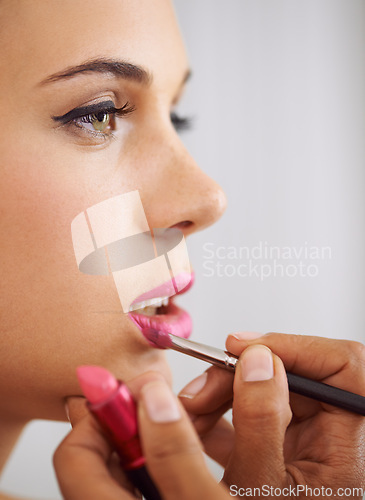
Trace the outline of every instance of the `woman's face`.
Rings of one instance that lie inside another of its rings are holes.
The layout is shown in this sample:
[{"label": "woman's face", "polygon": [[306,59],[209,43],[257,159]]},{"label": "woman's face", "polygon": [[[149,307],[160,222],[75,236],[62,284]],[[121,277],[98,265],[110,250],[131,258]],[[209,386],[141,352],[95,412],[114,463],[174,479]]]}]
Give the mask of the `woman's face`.
[{"label": "woman's face", "polygon": [[[149,348],[138,329],[122,311],[112,276],[87,276],[78,271],[72,246],[70,225],[74,217],[92,205],[117,195],[138,189],[151,227],[181,227],[185,236],[214,222],[224,210],[225,199],[219,187],[200,171],[181,143],[170,116],[181,94],[189,70],[189,66],[169,0],[63,0],[48,2],[41,0],[2,0],[0,7],[0,81],[1,123],[0,156],[1,173],[0,194],[0,293],[1,365],[0,400],[9,402],[3,411],[13,418],[45,418],[60,419],[64,417],[63,401],[66,396],[80,394],[74,368],[81,364],[98,364],[108,368],[121,378],[127,379],[149,369],[158,369],[169,377],[162,351]],[[105,101],[108,107],[122,108],[126,104],[130,112],[122,116],[103,113]],[[97,117],[84,114],[95,109]]]}]

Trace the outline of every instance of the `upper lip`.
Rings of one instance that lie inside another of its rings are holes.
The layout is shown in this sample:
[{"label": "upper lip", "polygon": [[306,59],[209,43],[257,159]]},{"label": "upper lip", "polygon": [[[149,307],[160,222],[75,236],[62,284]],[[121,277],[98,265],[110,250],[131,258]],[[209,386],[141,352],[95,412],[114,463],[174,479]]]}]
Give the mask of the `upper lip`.
[{"label": "upper lip", "polygon": [[188,274],[190,277],[188,281],[187,279],[186,285],[177,292],[176,295],[182,294],[186,292],[193,286],[195,279],[195,274],[193,270],[189,273],[185,273]]},{"label": "upper lip", "polygon": [[138,304],[145,301],[157,298],[163,298],[181,294],[189,290],[193,285],[195,279],[195,275],[193,271],[189,273],[185,272],[180,273],[169,281],[162,284],[142,294],[135,299],[131,304],[131,306]]}]

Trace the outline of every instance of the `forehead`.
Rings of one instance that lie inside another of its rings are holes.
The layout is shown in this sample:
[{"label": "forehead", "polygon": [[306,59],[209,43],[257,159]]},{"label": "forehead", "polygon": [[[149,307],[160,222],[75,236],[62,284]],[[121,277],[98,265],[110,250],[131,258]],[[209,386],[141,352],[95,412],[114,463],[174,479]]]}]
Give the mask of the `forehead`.
[{"label": "forehead", "polygon": [[103,58],[124,60],[144,67],[152,74],[156,85],[162,80],[165,85],[170,83],[176,85],[176,80],[181,80],[181,74],[187,69],[188,63],[171,3],[167,0],[54,0],[50,1],[38,0],[3,0],[0,5],[0,43],[3,51],[0,60],[0,71],[3,76],[7,75],[11,82],[25,80],[35,84],[53,74],[71,65],[76,65],[90,59]]}]

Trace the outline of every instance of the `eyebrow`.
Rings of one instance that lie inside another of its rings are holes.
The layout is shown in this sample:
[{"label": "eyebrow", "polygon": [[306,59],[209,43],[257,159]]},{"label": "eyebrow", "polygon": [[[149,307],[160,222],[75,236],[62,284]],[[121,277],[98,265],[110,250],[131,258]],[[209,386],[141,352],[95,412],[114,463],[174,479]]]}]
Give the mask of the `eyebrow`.
[{"label": "eyebrow", "polygon": [[56,82],[61,80],[68,79],[80,74],[94,72],[108,75],[114,75],[114,76],[146,85],[150,84],[152,80],[152,75],[146,70],[138,66],[131,63],[122,61],[105,59],[94,59],[73,67],[69,67],[64,70],[51,75],[41,82],[40,85]]}]

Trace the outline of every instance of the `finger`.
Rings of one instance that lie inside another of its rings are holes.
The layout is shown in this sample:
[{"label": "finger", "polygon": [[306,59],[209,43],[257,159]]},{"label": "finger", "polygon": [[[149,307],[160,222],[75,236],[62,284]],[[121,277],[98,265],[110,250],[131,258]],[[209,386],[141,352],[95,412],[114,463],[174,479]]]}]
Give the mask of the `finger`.
[{"label": "finger", "polygon": [[318,380],[323,380],[330,384],[332,383],[343,389],[356,392],[365,395],[365,346],[358,342],[343,340],[337,340],[317,337],[275,333],[270,333],[255,339],[245,339],[245,334],[239,334],[229,335],[226,342],[227,350],[238,356],[244,349],[250,345],[264,344],[280,357],[288,371],[310,378]]},{"label": "finger", "polygon": [[[220,418],[211,431],[202,436],[201,439],[206,454],[223,467],[227,466],[228,461],[233,449],[235,438],[235,433],[232,425],[224,418]],[[202,416],[201,419],[206,418]]]},{"label": "finger", "polygon": [[232,401],[233,391],[233,382],[234,376],[232,373],[213,366],[207,370],[201,375],[195,379],[182,389],[179,394],[181,401],[188,413],[196,415],[208,414],[214,412],[227,403]]},{"label": "finger", "polygon": [[[216,367],[211,367],[181,390],[179,394],[179,400],[186,410],[204,446],[204,451],[214,460],[223,466],[227,464],[227,457],[232,449],[232,445],[234,438],[234,429],[222,417],[231,407],[232,403],[233,389],[233,374]],[[226,422],[227,425],[220,423],[218,426],[219,421]]]},{"label": "finger", "polygon": [[[84,418],[89,414],[85,398],[73,396],[66,398],[66,402],[65,404],[67,416],[73,428]],[[107,465],[111,475],[120,485],[126,487],[132,491],[132,488],[121,467],[119,458],[115,452],[110,455]]]},{"label": "finger", "polygon": [[231,402],[230,402],[223,405],[214,412],[208,414],[196,415],[188,413],[189,417],[193,424],[196,431],[202,440],[205,436],[205,435],[211,432],[212,430],[222,418],[225,413],[232,407]]},{"label": "finger", "polygon": [[73,427],[87,415],[90,413],[87,407],[86,399],[84,397],[72,396],[66,398],[65,406],[66,412],[68,419]]},{"label": "finger", "polygon": [[[223,416],[231,407],[231,402],[230,402],[223,405],[214,412],[204,415],[196,415],[188,413],[188,415],[204,447],[204,452],[211,458],[223,466],[225,466],[227,462],[226,458],[231,450],[234,440],[234,430],[232,425],[223,418]],[[181,402],[183,403],[184,399],[182,398]]]},{"label": "finger", "polygon": [[106,500],[130,500],[136,498],[128,492],[122,489],[116,480],[112,478],[107,465],[112,456],[112,450],[95,420],[89,414],[78,423],[57,449],[53,458],[57,478],[63,497],[67,500],[98,500],[102,498]]},{"label": "finger", "polygon": [[[65,401],[65,409],[67,417],[70,422],[72,426],[74,426],[87,415],[90,413],[87,407],[87,403],[85,397],[75,396],[68,396]],[[150,371],[142,374],[127,382],[127,384],[133,396],[137,399],[140,390],[145,384],[151,381],[164,379],[163,375],[159,372]]]},{"label": "finger", "polygon": [[251,346],[244,351],[237,365],[234,383],[233,418],[233,423],[235,430],[235,444],[223,479],[230,484],[239,484],[243,486],[258,486],[263,484],[278,485],[283,484],[285,480],[285,467],[283,450],[285,433],[291,418],[287,381],[284,367],[280,359],[264,346]]},{"label": "finger", "polygon": [[210,456],[215,461],[224,466],[226,465],[227,450],[232,450],[232,445],[234,441],[234,430],[232,425],[223,418],[223,416],[231,407],[230,403],[223,406],[214,412],[206,415],[196,415],[187,413],[204,447],[204,452]]},{"label": "finger", "polygon": [[216,483],[206,466],[200,442],[187,415],[164,381],[156,381],[145,385],[140,394],[139,413],[140,432],[141,440],[150,473],[164,498],[173,500],[206,498],[219,499],[225,493],[223,488]]},{"label": "finger", "polygon": [[126,382],[125,382],[133,396],[135,400],[138,400],[142,389],[147,383],[157,381],[165,381],[164,376],[159,372],[150,370],[150,371],[145,372]]}]

